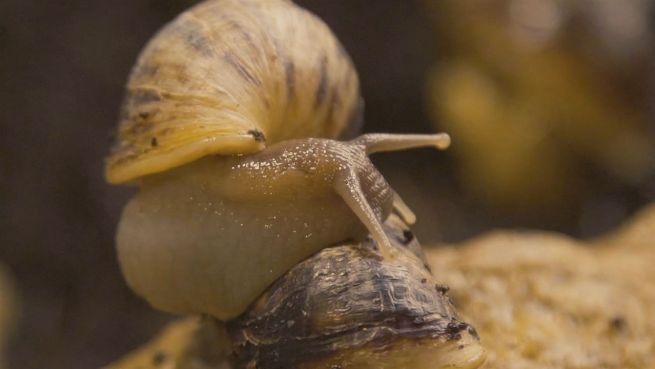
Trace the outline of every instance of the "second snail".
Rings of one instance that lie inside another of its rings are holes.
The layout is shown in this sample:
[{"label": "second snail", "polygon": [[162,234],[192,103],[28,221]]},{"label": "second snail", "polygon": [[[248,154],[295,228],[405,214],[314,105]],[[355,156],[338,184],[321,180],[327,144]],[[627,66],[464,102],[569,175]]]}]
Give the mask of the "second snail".
[{"label": "second snail", "polygon": [[383,263],[406,263],[402,252],[395,247],[382,225],[394,210],[407,223],[412,224],[416,218],[366,156],[371,153],[425,146],[446,149],[450,140],[446,134],[424,135],[370,134],[352,138],[362,123],[362,105],[357,74],[349,57],[327,26],[315,16],[287,0],[209,0],[190,8],[166,26],[146,45],[131,73],[121,114],[116,143],[107,159],[106,178],[112,184],[132,183],[139,186],[139,193],[126,205],[118,228],[117,242],[120,267],[130,287],[155,307],[168,312],[207,315],[226,322],[247,314],[248,309],[275,281],[304,260],[324,249],[344,242],[359,242],[371,234]]}]

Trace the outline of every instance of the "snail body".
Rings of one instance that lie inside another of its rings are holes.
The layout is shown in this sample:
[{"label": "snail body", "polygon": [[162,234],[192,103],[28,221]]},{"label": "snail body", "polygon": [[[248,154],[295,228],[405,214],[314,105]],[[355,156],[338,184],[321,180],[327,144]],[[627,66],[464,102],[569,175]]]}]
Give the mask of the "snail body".
[{"label": "snail body", "polygon": [[368,154],[423,146],[448,147],[448,135],[407,135],[369,134],[347,141],[334,140],[358,130],[361,110],[357,76],[352,63],[328,28],[317,18],[286,0],[210,0],[195,6],[165,27],[144,49],[130,77],[122,112],[117,144],[107,160],[106,177],[110,183],[137,183],[141,190],[125,207],[117,232],[118,259],[129,286],[157,308],[174,313],[204,313],[226,321],[239,315],[276,279],[304,259],[326,247],[348,240],[361,240],[370,232],[386,258],[393,259],[397,253],[381,226],[394,208],[410,224],[415,217],[367,158]]},{"label": "snail body", "polygon": [[[277,144],[259,153],[245,156],[211,156],[163,173],[142,179],[141,190],[126,206],[119,227],[117,239],[119,258],[124,273],[130,286],[148,299],[152,305],[169,312],[206,313],[225,320],[237,316],[273,281],[294,265],[322,248],[349,239],[361,239],[388,217],[393,207],[395,195],[380,173],[371,164],[360,141],[380,136],[368,135],[349,142],[320,139],[293,140]],[[360,222],[356,213],[360,204],[366,204],[369,211]],[[309,155],[306,150],[317,150],[321,155]],[[386,242],[386,237],[375,236],[381,242]]]}]

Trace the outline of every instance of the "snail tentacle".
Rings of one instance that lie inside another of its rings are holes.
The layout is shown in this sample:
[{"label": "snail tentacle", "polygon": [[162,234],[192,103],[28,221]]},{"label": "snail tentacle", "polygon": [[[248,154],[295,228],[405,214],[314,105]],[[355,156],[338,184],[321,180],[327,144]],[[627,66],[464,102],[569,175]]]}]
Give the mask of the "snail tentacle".
[{"label": "snail tentacle", "polygon": [[449,147],[451,140],[449,135],[445,133],[439,134],[368,134],[362,135],[351,141],[352,143],[364,146],[367,154],[381,152],[396,151],[414,148],[433,146],[441,151]]},{"label": "snail tentacle", "polygon": [[393,191],[394,198],[393,203],[393,207],[394,209],[404,222],[408,224],[408,225],[412,225],[416,223],[416,216],[409,206],[406,203],[394,189]]},{"label": "snail tentacle", "polygon": [[365,194],[362,190],[360,181],[356,172],[351,167],[338,175],[334,183],[334,189],[337,194],[341,196],[346,203],[368,230],[380,249],[381,254],[386,258],[394,258],[397,251],[392,247],[391,242],[385,233],[380,220],[366,198]]},{"label": "snail tentacle", "polygon": [[[438,134],[368,134],[362,135],[349,142],[356,146],[363,146],[365,153],[370,154],[378,152],[396,151],[415,148],[432,146],[440,150],[446,149],[450,144],[451,140],[449,135],[444,133]],[[406,203],[402,199],[397,192],[392,190],[394,196],[393,207],[405,222],[410,225],[416,223],[416,216]]]}]

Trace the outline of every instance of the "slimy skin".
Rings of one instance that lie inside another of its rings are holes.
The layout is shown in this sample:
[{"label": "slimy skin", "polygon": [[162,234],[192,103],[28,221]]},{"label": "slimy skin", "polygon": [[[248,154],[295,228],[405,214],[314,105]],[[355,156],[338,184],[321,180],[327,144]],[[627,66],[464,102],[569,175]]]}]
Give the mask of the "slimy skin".
[{"label": "slimy skin", "polygon": [[395,206],[402,217],[410,221],[415,218],[366,156],[370,153],[426,146],[444,149],[450,144],[448,135],[402,135],[370,134],[345,142],[314,138],[291,140],[275,144],[256,154],[240,156],[210,156],[171,170],[142,178],[140,182],[141,190],[125,207],[118,231],[117,240],[120,265],[129,285],[154,306],[167,312],[208,314],[222,320],[229,320],[241,314],[272,282],[299,262],[322,249],[346,240],[360,240],[370,232],[385,258],[393,259],[396,252],[382,229],[382,224]]}]

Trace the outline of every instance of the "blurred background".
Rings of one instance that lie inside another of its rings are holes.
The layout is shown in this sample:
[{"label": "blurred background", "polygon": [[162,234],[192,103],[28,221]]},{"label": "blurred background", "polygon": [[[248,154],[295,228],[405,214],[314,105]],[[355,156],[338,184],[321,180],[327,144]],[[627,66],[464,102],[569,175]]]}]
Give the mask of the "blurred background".
[{"label": "blurred background", "polygon": [[[535,228],[558,231],[582,238],[594,237],[612,228],[655,197],[655,2],[650,0],[417,0],[297,0],[329,24],[350,53],[359,71],[366,108],[365,131],[390,132],[448,131],[453,137],[453,148],[446,153],[424,150],[374,156],[375,163],[418,215],[417,235],[426,245],[465,239],[494,228]],[[108,149],[126,77],[139,50],[158,28],[192,4],[193,0],[71,0],[63,2],[4,0],[0,1],[0,302],[0,346],[6,341],[2,334],[13,325],[13,334],[4,351],[9,368],[95,368],[107,363],[143,342],[172,317],[156,312],[131,294],[122,281],[115,258],[113,236],[121,208],[135,189],[107,186],[102,175],[103,158]]]}]

